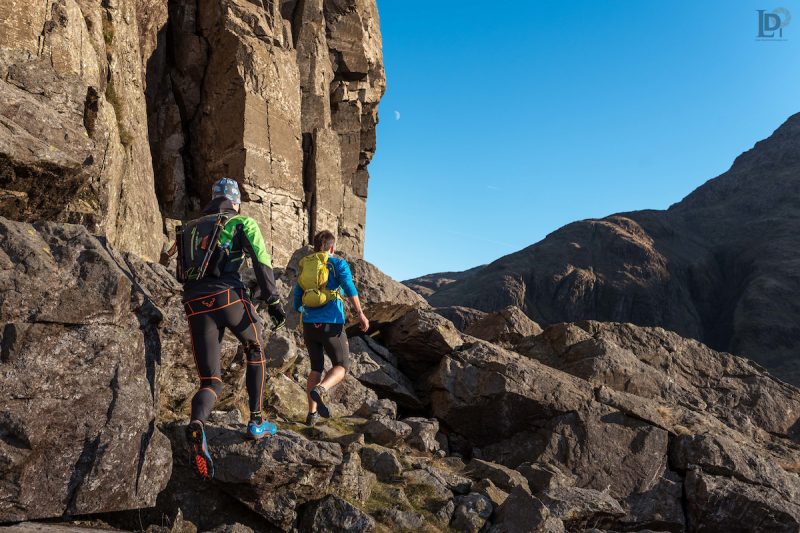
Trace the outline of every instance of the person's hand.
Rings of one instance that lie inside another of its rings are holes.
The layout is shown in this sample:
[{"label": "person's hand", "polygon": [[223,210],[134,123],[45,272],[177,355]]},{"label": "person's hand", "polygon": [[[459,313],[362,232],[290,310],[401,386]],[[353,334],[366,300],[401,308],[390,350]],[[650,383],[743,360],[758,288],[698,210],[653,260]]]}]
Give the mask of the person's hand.
[{"label": "person's hand", "polygon": [[286,314],[279,299],[275,299],[274,301],[267,303],[267,312],[273,323],[272,331],[277,331],[286,325]]},{"label": "person's hand", "polygon": [[361,312],[358,318],[359,324],[359,328],[360,328],[362,332],[367,332],[369,328],[369,321],[365,314]]}]

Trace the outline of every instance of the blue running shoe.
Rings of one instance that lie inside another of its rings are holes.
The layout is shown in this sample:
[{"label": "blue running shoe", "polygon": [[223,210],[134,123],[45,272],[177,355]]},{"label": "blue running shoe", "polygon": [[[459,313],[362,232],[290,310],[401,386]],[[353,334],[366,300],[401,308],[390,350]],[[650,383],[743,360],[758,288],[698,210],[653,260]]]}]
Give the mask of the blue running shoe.
[{"label": "blue running shoe", "polygon": [[203,424],[199,422],[192,422],[186,427],[187,441],[189,442],[191,454],[191,462],[194,469],[201,478],[205,479],[210,479],[214,477],[214,470],[213,461],[209,451],[205,434]]},{"label": "blue running shoe", "polygon": [[249,439],[257,440],[267,436],[271,436],[275,434],[277,430],[277,426],[276,425],[265,420],[259,422],[256,420],[252,420],[248,423],[247,432]]}]

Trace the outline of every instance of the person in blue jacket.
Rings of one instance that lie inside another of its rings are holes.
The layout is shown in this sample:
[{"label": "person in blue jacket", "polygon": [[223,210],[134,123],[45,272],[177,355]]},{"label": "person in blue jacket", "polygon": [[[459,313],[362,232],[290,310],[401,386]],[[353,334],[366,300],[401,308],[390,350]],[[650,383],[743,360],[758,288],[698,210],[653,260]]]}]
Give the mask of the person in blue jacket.
[{"label": "person in blue jacket", "polygon": [[[346,319],[343,298],[336,298],[321,307],[305,308],[302,304],[303,290],[297,283],[294,288],[294,307],[302,316],[304,341],[310,355],[311,367],[307,382],[308,406],[307,425],[314,426],[320,416],[330,418],[330,410],[328,406],[328,392],[343,380],[350,365],[349,346],[344,326]],[[334,255],[335,237],[329,230],[318,232],[313,241],[315,252],[329,252],[327,266],[329,270],[327,288],[333,290],[340,289],[344,296],[348,301],[358,321],[360,329],[365,332],[369,329],[369,321],[363,312],[349,266],[346,260]],[[327,354],[333,366],[323,379],[324,361],[323,353]]]}]

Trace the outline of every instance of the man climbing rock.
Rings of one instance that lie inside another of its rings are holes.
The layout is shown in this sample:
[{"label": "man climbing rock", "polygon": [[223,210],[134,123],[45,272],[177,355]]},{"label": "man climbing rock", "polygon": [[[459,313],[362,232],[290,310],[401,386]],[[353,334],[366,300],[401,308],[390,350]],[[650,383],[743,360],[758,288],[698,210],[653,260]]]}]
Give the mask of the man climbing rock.
[{"label": "man climbing rock", "polygon": [[[335,237],[330,231],[321,231],[313,238],[314,253],[301,259],[298,280],[294,290],[294,308],[301,313],[304,340],[310,356],[311,368],[307,382],[308,406],[307,425],[314,426],[320,417],[329,418],[328,392],[343,380],[349,366],[349,347],[344,325],[346,321],[343,298],[347,298],[358,319],[360,329],[365,332],[369,329],[369,322],[362,310],[349,265],[345,260],[334,255]],[[333,366],[323,380],[324,360],[323,352],[328,355]]]},{"label": "man climbing rock", "polygon": [[246,358],[246,383],[249,399],[250,418],[247,428],[248,438],[257,439],[276,433],[276,426],[262,417],[265,376],[264,340],[259,317],[239,274],[245,255],[251,258],[260,293],[258,298],[265,303],[276,330],[285,324],[285,314],[278,296],[270,257],[256,220],[239,214],[241,197],[237,181],[222,177],[213,185],[211,201],[204,210],[204,215],[179,227],[176,242],[178,254],[177,278],[184,283],[183,303],[188,320],[193,352],[201,386],[192,399],[190,423],[187,427],[187,436],[191,449],[193,465],[200,476],[208,479],[214,475],[213,464],[203,428],[222,389],[220,353],[223,336],[226,329],[233,333],[242,344]]}]

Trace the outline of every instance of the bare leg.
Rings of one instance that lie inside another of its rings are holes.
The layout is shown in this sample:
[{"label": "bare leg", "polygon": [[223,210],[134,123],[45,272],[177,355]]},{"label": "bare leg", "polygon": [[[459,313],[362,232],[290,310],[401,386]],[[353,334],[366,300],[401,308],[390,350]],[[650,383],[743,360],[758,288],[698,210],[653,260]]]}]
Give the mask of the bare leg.
[{"label": "bare leg", "polygon": [[315,387],[320,383],[322,374],[320,372],[312,371],[309,374],[307,381],[307,393],[309,414],[317,411],[317,404],[308,395],[314,387]]},{"label": "bare leg", "polygon": [[346,374],[345,367],[337,365],[327,372],[324,379],[320,384],[322,386],[328,391],[329,391],[343,380]]}]

